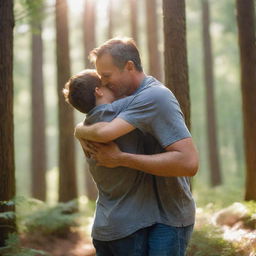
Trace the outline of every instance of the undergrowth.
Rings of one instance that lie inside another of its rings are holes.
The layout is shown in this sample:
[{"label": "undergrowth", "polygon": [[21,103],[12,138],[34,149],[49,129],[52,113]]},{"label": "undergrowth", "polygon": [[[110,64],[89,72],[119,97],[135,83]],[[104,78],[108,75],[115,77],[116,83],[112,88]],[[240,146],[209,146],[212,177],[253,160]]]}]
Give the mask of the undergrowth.
[{"label": "undergrowth", "polygon": [[17,197],[13,200],[2,202],[0,204],[11,205],[16,205],[16,212],[12,212],[12,211],[0,213],[0,218],[7,219],[15,218],[17,222],[18,234],[10,234],[6,242],[6,246],[0,249],[0,255],[7,256],[22,256],[45,255],[49,255],[44,252],[28,248],[23,248],[20,244],[19,233],[33,238],[34,234],[38,235],[49,236],[49,235],[61,237],[66,237],[73,227],[79,226],[78,219],[80,215],[78,211],[78,201],[74,200],[66,203],[59,203],[54,206],[49,206],[44,202],[34,199],[21,197]]},{"label": "undergrowth", "polygon": [[12,234],[9,234],[7,241],[6,239],[6,244],[5,246],[0,248],[0,255],[3,256],[37,256],[42,255],[49,256],[49,254],[43,251],[29,248],[25,248],[21,246],[20,240],[18,235],[14,233],[10,233]]},{"label": "undergrowth", "polygon": [[242,256],[236,252],[236,250],[233,245],[229,242],[223,239],[221,231],[214,226],[210,225],[206,225],[202,227],[201,226],[200,230],[196,230],[194,231],[188,248],[187,255],[188,256]]}]

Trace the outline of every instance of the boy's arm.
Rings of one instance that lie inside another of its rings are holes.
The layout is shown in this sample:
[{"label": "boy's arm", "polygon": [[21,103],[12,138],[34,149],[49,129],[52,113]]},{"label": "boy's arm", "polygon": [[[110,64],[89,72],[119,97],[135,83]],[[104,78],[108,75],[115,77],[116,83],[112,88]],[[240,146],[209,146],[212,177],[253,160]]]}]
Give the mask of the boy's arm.
[{"label": "boy's arm", "polygon": [[117,138],[130,132],[136,128],[124,120],[120,118],[116,118],[110,122],[101,122],[86,126],[81,123],[79,123],[75,128],[74,136],[80,140],[80,139],[84,139],[97,142],[106,143],[116,139]]}]

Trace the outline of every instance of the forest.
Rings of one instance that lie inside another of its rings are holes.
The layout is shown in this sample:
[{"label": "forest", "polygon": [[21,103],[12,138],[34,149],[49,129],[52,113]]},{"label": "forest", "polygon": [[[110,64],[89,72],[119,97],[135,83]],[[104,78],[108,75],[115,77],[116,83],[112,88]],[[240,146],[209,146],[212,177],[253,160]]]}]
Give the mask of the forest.
[{"label": "forest", "polygon": [[7,256],[43,255],[68,256],[96,255],[91,239],[91,231],[98,191],[89,173],[82,148],[74,136],[74,126],[85,119],[85,115],[70,107],[65,101],[62,91],[69,78],[86,68],[95,68],[88,58],[90,50],[115,37],[130,37],[134,39],[140,52],[144,72],[156,78],[173,92],[180,104],[184,117],[200,156],[200,166],[196,175],[191,178],[191,190],[196,203],[196,219],[194,231],[187,250],[186,256],[256,256],[256,67],[256,53],[255,0],[227,0],[223,1],[205,0],[36,0],[0,0],[0,255]]}]

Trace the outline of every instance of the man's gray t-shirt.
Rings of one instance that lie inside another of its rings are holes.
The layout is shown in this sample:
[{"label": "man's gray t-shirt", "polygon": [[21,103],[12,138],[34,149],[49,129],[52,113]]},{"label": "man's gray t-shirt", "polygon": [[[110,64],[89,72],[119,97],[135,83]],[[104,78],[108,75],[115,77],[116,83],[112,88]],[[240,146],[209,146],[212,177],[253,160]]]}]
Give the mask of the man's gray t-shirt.
[{"label": "man's gray t-shirt", "polygon": [[[88,158],[89,168],[95,182],[99,191],[99,195],[97,200],[95,216],[92,232],[92,238],[103,241],[109,241],[125,237],[142,228],[150,226],[159,221],[159,214],[156,196],[154,189],[154,180],[152,175],[136,170],[124,167],[108,168],[101,166],[96,166],[95,161]],[[105,121],[109,122],[113,119],[129,104],[133,97],[129,97],[115,101],[111,104],[99,105],[89,112],[84,122],[86,124],[92,124],[98,122]],[[137,129],[115,140],[122,151],[138,154],[143,154],[143,134]]]},{"label": "man's gray t-shirt", "polygon": [[[143,81],[140,87],[133,95],[133,99],[118,116],[131,124],[147,135],[147,154],[154,154],[164,152],[164,148],[179,140],[190,137],[191,136],[184,122],[184,119],[178,103],[172,92],[153,77],[147,76]],[[189,178],[187,177],[168,177],[154,176],[159,209],[160,211],[160,223],[178,227],[186,226],[194,223],[195,213],[195,205],[191,194]]]}]

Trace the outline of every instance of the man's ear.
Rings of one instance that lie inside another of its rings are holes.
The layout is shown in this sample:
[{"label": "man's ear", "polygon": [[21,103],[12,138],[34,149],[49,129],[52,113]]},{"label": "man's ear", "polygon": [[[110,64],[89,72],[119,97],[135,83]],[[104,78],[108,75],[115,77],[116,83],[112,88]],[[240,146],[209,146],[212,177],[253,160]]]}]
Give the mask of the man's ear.
[{"label": "man's ear", "polygon": [[134,70],[135,68],[134,62],[130,60],[129,60],[126,65],[127,70],[130,71]]},{"label": "man's ear", "polygon": [[103,95],[103,94],[102,90],[98,87],[96,87],[95,90],[95,96],[97,96],[102,97]]}]

